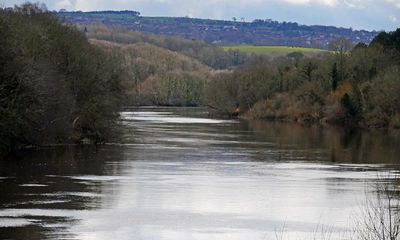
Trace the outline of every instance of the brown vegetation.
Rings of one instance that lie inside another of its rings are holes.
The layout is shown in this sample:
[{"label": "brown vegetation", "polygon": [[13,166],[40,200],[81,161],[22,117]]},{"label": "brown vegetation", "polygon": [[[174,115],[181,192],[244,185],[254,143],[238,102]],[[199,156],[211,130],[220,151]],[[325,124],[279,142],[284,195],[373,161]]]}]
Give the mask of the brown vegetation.
[{"label": "brown vegetation", "polygon": [[[400,54],[398,50],[391,46],[385,46],[380,41],[375,41],[369,46],[361,44],[350,50],[348,44],[345,40],[340,40],[333,45],[334,54],[318,58],[295,58],[289,57],[270,60],[263,58],[253,61],[231,73],[216,75],[207,87],[205,100],[207,104],[215,109],[221,109],[226,113],[226,108],[231,109],[238,103],[247,111],[244,117],[260,119],[288,120],[302,122],[333,123],[366,127],[391,127],[395,128],[399,127],[400,99],[400,83],[399,76],[400,66],[398,62]],[[400,34],[400,30],[391,34]]]},{"label": "brown vegetation", "polygon": [[210,68],[196,60],[176,52],[161,48],[148,43],[141,42],[134,44],[121,44],[100,40],[92,39],[91,43],[102,48],[109,54],[113,56],[119,56],[122,76],[126,94],[130,100],[126,104],[133,105],[154,105],[195,106],[199,105],[202,97],[205,83],[210,77]]}]

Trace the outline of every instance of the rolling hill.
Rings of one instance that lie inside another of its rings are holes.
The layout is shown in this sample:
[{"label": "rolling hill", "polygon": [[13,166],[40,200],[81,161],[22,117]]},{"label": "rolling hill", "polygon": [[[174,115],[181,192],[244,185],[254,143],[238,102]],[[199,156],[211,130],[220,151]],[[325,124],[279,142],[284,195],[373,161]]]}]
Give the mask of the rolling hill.
[{"label": "rolling hill", "polygon": [[140,13],[135,11],[110,11],[88,12],[69,12],[63,11],[55,13],[61,18],[68,22],[83,25],[89,25],[95,23],[100,23],[110,26],[119,26],[129,30],[160,35],[179,36],[189,39],[204,40],[210,43],[221,45],[244,45],[277,46],[290,46],[328,49],[330,42],[335,39],[343,37],[349,39],[354,45],[360,42],[369,43],[379,33],[374,31],[356,30],[348,28],[341,28],[330,26],[307,26],[296,23],[288,22],[279,22],[268,19],[266,20],[255,20],[251,22],[228,21],[222,20],[199,19],[184,17],[146,17],[140,16]]}]

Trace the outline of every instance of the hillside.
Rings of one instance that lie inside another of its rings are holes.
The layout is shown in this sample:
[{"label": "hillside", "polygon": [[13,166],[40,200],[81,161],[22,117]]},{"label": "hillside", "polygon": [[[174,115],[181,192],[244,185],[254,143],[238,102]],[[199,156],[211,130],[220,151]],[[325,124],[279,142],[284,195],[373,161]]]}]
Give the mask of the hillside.
[{"label": "hillside", "polygon": [[121,70],[126,88],[127,96],[130,97],[130,104],[143,105],[199,105],[206,80],[210,78],[210,73],[211,69],[198,61],[182,54],[158,47],[148,43],[140,42],[133,44],[124,44],[95,39],[91,39],[90,42],[95,45],[100,47],[109,54],[117,57],[120,61]]},{"label": "hillside", "polygon": [[55,13],[61,18],[68,22],[84,25],[88,25],[99,22],[109,26],[122,26],[128,30],[165,35],[176,36],[180,36],[189,39],[203,40],[220,45],[240,45],[245,44],[250,45],[311,47],[327,49],[332,40],[343,37],[349,39],[354,45],[360,42],[366,43],[370,43],[378,33],[361,30],[354,30],[346,28],[340,28],[329,26],[307,26],[296,23],[271,21],[270,19],[264,20],[256,20],[252,22],[244,22],[176,17],[141,17],[139,12],[129,11],[122,11],[118,12],[110,11],[104,11],[100,12],[61,12]]},{"label": "hillside", "polygon": [[236,51],[226,51],[221,47],[199,40],[188,40],[181,37],[157,35],[153,34],[137,32],[138,31],[127,31],[120,27],[108,27],[102,24],[83,25],[79,25],[81,31],[86,32],[86,36],[90,39],[95,39],[124,44],[129,44],[146,43],[164,49],[179,53],[190,58],[195,59],[208,66],[215,69],[225,69],[234,66],[241,65],[248,61],[251,57],[248,54]]}]

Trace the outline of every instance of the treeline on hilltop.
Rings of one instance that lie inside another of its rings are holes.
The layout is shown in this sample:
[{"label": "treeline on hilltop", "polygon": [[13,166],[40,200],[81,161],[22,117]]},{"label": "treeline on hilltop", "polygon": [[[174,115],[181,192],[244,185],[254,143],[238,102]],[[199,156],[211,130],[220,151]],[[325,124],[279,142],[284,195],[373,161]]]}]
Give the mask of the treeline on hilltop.
[{"label": "treeline on hilltop", "polygon": [[0,9],[0,122],[0,151],[10,151],[28,145],[41,145],[45,144],[78,142],[84,139],[99,143],[104,141],[111,135],[113,126],[118,117],[117,112],[122,102],[123,86],[121,79],[118,59],[114,59],[99,48],[89,43],[84,35],[73,26],[66,24],[61,24],[57,17],[47,12],[42,5],[29,3],[6,10]]},{"label": "treeline on hilltop", "polygon": [[218,113],[230,113],[238,102],[249,118],[284,120],[306,122],[336,123],[366,127],[387,127],[400,128],[400,28],[396,31],[391,33],[381,33],[374,39],[370,45],[360,44],[352,48],[346,39],[339,39],[332,43],[333,54],[320,58],[309,58],[293,55],[287,57],[270,60],[262,57],[243,66],[230,73],[217,75],[207,86],[205,99],[207,104]]},{"label": "treeline on hilltop", "polygon": [[279,22],[268,19],[258,19],[251,22],[247,22],[243,19],[232,18],[232,21],[223,20],[203,19],[184,17],[155,17],[135,16],[130,13],[108,11],[106,12],[64,12],[54,13],[58,16],[70,22],[82,25],[89,25],[98,22],[100,22],[108,26],[121,26],[128,30],[149,33],[153,33],[159,35],[180,36],[186,39],[195,39],[202,40],[220,45],[261,45],[309,47],[327,49],[331,41],[337,38],[343,37],[348,39],[355,44],[359,42],[369,43],[379,33],[374,31],[356,30],[349,28],[339,28],[331,26],[307,26],[291,22]]}]

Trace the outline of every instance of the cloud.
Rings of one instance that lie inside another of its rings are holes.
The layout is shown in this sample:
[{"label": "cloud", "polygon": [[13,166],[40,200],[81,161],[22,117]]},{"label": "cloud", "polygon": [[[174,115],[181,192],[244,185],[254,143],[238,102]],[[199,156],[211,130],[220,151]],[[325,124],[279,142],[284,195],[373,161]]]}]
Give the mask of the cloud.
[{"label": "cloud", "polygon": [[371,5],[370,1],[366,0],[345,0],[343,1],[344,5],[345,5],[350,8],[362,10],[363,9],[367,9],[365,8],[369,5]]},{"label": "cloud", "polygon": [[[141,12],[143,16],[186,16],[202,18],[223,19],[231,19],[235,17],[239,19],[243,17],[248,21],[256,19],[273,19],[279,21],[286,21],[297,22],[301,24],[314,25],[330,25],[346,27],[351,27],[358,29],[381,30],[379,29],[392,30],[397,29],[400,18],[400,0],[32,0],[45,3],[49,9],[54,10],[60,9],[89,11],[94,10],[135,10]],[[5,2],[5,6],[11,6],[25,2],[27,0],[0,0]]]},{"label": "cloud", "polygon": [[73,3],[69,0],[61,0],[57,2],[56,3],[55,5],[57,9],[66,9],[71,10],[75,8]]},{"label": "cloud", "polygon": [[387,2],[394,5],[399,8],[400,8],[400,0],[386,0],[386,2]]},{"label": "cloud", "polygon": [[315,4],[324,5],[332,7],[336,6],[339,3],[338,0],[283,0],[286,2],[290,4],[303,5],[311,5]]}]

